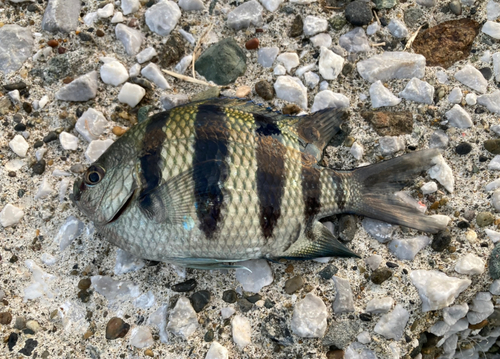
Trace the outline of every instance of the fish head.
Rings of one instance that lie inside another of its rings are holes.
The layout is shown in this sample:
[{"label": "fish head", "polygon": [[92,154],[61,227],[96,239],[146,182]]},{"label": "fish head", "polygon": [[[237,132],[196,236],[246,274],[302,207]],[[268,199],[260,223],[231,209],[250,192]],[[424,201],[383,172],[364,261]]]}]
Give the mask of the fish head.
[{"label": "fish head", "polygon": [[73,187],[73,200],[76,206],[88,217],[92,220],[97,227],[103,226],[117,219],[131,203],[137,187],[135,167],[135,162],[132,160],[134,156],[130,156],[130,151],[120,151],[117,141],[95,162],[90,165],[85,172],[82,177],[76,180]]}]

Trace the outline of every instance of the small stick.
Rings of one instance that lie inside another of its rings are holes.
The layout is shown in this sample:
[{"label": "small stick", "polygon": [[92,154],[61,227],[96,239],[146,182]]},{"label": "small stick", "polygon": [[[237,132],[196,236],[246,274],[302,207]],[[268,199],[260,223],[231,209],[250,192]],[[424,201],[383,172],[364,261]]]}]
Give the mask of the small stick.
[{"label": "small stick", "polygon": [[190,82],[197,84],[208,86],[214,86],[216,85],[212,85],[207,82],[194,78],[190,77],[180,74],[173,72],[168,70],[162,69],[162,71],[169,75],[185,81]]},{"label": "small stick", "polygon": [[384,46],[387,44],[384,42],[380,42],[382,43],[372,43],[371,46],[373,47],[377,47]]},{"label": "small stick", "polygon": [[343,10],[345,8],[341,7],[336,7],[328,6],[324,6],[325,9],[339,10]]},{"label": "small stick", "polygon": [[380,19],[379,19],[376,11],[373,11],[373,13],[379,25],[381,25]]},{"label": "small stick", "polygon": [[210,25],[199,38],[197,43],[193,51],[192,66],[192,78],[196,78],[195,71],[195,60],[197,56],[197,52],[199,49],[201,43],[204,39],[206,35],[210,32],[213,26],[213,23],[210,24]]},{"label": "small stick", "polygon": [[421,25],[409,38],[404,49],[405,50],[406,50],[411,47],[419,32],[422,27]]}]

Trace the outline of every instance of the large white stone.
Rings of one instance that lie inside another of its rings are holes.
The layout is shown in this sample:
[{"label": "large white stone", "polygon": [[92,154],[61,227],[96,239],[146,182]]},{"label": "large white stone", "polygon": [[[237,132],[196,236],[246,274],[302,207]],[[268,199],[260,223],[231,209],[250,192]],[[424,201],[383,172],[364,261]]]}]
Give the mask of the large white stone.
[{"label": "large white stone", "polygon": [[155,56],[157,55],[157,54],[156,50],[152,47],[147,47],[147,48],[143,50],[136,55],[137,62],[140,64],[141,64],[150,60]]},{"label": "large white stone", "polygon": [[315,35],[319,33],[327,31],[328,27],[328,23],[326,19],[319,18],[314,16],[308,15],[306,17],[303,22],[303,32],[305,36],[310,37]]},{"label": "large white stone", "polygon": [[475,68],[474,66],[467,64],[460,70],[455,73],[455,77],[458,81],[467,86],[479,92],[484,94],[486,92],[488,83],[480,71]]},{"label": "large white stone", "polygon": [[162,73],[161,69],[157,65],[153,63],[149,63],[148,65],[141,70],[141,74],[146,78],[154,83],[160,88],[164,90],[166,89],[170,89],[170,86],[165,78]]},{"label": "large white stone", "polygon": [[141,349],[150,347],[154,344],[154,340],[150,328],[146,326],[136,326],[131,331],[130,339],[129,343],[134,347]]},{"label": "large white stone", "polygon": [[436,182],[430,181],[425,183],[421,186],[421,190],[424,195],[433,193],[437,191],[438,189]]},{"label": "large white stone", "polygon": [[386,313],[390,310],[391,310],[394,304],[394,302],[393,298],[389,297],[383,297],[379,298],[375,298],[368,302],[365,311],[369,313]]},{"label": "large white stone", "polygon": [[104,116],[101,112],[90,107],[88,110],[84,112],[75,125],[75,129],[86,141],[90,142],[99,138],[99,137],[105,130],[107,126],[108,122]]},{"label": "large white stone", "polygon": [[454,189],[454,178],[453,173],[450,167],[446,162],[441,154],[433,158],[431,163],[433,165],[428,171],[429,176],[433,179],[437,180],[448,192],[453,193]]},{"label": "large white stone", "polygon": [[357,64],[358,71],[363,78],[370,82],[376,82],[377,80],[386,81],[393,79],[414,78],[422,78],[425,74],[425,67],[426,61],[424,56],[417,54],[413,54],[406,52],[385,52],[379,55],[376,55],[366,60],[360,61]]},{"label": "large white stone", "polygon": [[87,160],[91,163],[95,162],[107,149],[114,141],[110,139],[105,139],[107,140],[95,140],[91,141],[85,153],[85,156]]},{"label": "large white stone", "polygon": [[132,108],[136,106],[142,99],[146,93],[145,89],[138,85],[127,82],[123,86],[118,96],[118,99],[120,102],[128,104]]},{"label": "large white stone", "polygon": [[344,95],[339,93],[335,93],[329,90],[325,90],[317,93],[314,98],[314,102],[311,108],[311,112],[315,112],[327,108],[347,108],[350,106],[349,99]]},{"label": "large white stone", "polygon": [[98,75],[97,71],[93,71],[77,78],[57,91],[55,95],[56,99],[66,101],[84,102],[95,97],[97,93],[98,81]]},{"label": "large white stone", "polygon": [[298,55],[294,52],[287,52],[289,53],[284,53],[280,54],[277,58],[277,61],[283,64],[283,65],[289,73],[290,73],[292,69],[298,66],[300,62],[299,59]]},{"label": "large white stone", "polygon": [[75,136],[65,131],[62,131],[59,135],[59,140],[61,145],[64,150],[77,150],[78,146],[78,138]]},{"label": "large white stone", "polygon": [[193,334],[199,326],[197,315],[191,304],[190,300],[185,297],[179,297],[175,306],[173,310],[170,312],[169,321],[167,325],[167,329],[176,335],[182,337],[185,341]]},{"label": "large white stone", "polygon": [[115,34],[117,38],[123,45],[127,54],[131,56],[135,56],[139,51],[144,37],[141,31],[131,28],[123,24],[117,24],[115,30]]},{"label": "large white stone", "polygon": [[100,75],[103,82],[110,85],[117,86],[123,83],[128,80],[129,76],[128,72],[124,65],[117,61],[112,61],[106,63],[101,66],[100,71]]},{"label": "large white stone", "polygon": [[266,260],[262,259],[257,260],[252,260],[240,262],[237,264],[246,268],[238,268],[235,272],[235,276],[238,281],[242,286],[243,290],[254,293],[258,293],[263,287],[268,285],[273,282],[273,274],[269,265]]},{"label": "large white stone", "polygon": [[290,327],[291,327],[292,332],[300,337],[311,338],[322,338],[325,334],[327,327],[327,317],[328,315],[326,306],[322,300],[317,296],[311,293],[308,293],[305,298],[295,304]]},{"label": "large white stone", "polygon": [[450,126],[460,128],[468,128],[473,127],[473,123],[470,116],[460,105],[456,104],[448,111],[445,114],[446,117]]},{"label": "large white stone", "polygon": [[284,1],[285,0],[260,0],[260,2],[268,11],[272,12],[276,11],[279,7]]},{"label": "large white stone", "polygon": [[487,5],[486,7],[487,15],[487,19],[493,21],[500,17],[500,3],[494,0],[489,0]]},{"label": "large white stone", "polygon": [[287,101],[295,103],[303,109],[307,109],[307,89],[299,79],[295,77],[287,76],[279,76],[274,84],[274,88],[276,93],[277,98]]},{"label": "large white stone", "polygon": [[256,27],[263,25],[263,18],[262,16],[263,8],[257,0],[250,0],[240,5],[228,14],[227,19],[227,25],[231,28],[235,30],[240,30],[248,27],[252,25]]},{"label": "large white stone", "polygon": [[335,276],[333,276],[333,280],[335,284],[336,292],[335,297],[333,304],[333,309],[335,314],[338,314],[346,312],[350,312],[354,311],[354,303],[353,296],[349,281],[345,279]]},{"label": "large white stone", "polygon": [[188,11],[200,11],[205,9],[205,7],[202,0],[179,0],[179,5],[183,10]]},{"label": "large white stone", "polygon": [[232,333],[233,341],[241,348],[245,347],[251,343],[251,326],[250,321],[246,318],[237,314],[233,319],[231,323],[232,327]]},{"label": "large white stone", "polygon": [[403,91],[399,93],[399,96],[407,100],[408,100],[420,103],[432,104],[435,90],[433,86],[428,83],[417,78],[412,78],[408,83]]},{"label": "large white stone", "polygon": [[500,114],[500,90],[497,90],[493,92],[494,93],[478,96],[477,99],[477,103],[486,107],[489,111],[493,113]]},{"label": "large white stone", "polygon": [[0,28],[0,72],[7,74],[18,70],[32,53],[34,44],[33,36],[29,28],[13,24],[12,25],[8,24]]},{"label": "large white stone", "polygon": [[26,157],[28,149],[29,149],[29,145],[22,135],[17,135],[9,142],[9,146],[14,153],[21,157]]},{"label": "large white stone", "polygon": [[138,11],[140,7],[140,1],[138,0],[121,0],[121,5],[123,12],[124,15],[128,15],[134,13]]},{"label": "large white stone", "polygon": [[345,34],[340,36],[339,41],[339,45],[343,48],[349,52],[366,52],[371,50],[370,44],[365,32],[362,27],[358,27]]},{"label": "large white stone", "polygon": [[24,215],[24,214],[23,210],[8,203],[2,210],[0,213],[0,224],[4,227],[8,227],[17,224],[21,219]]},{"label": "large white stone", "polygon": [[462,279],[448,276],[445,274],[436,270],[415,270],[410,273],[410,278],[413,284],[416,288],[422,301],[422,311],[424,312],[442,309],[452,304],[459,294],[465,290],[471,283],[471,279]]},{"label": "large white stone", "polygon": [[181,16],[181,12],[178,5],[174,2],[169,0],[162,0],[149,8],[145,14],[145,21],[148,26],[150,30],[162,36],[166,36],[170,34],[177,24]]},{"label": "large white stone", "polygon": [[417,236],[417,237],[405,239],[395,239],[389,243],[388,248],[398,259],[403,260],[413,260],[418,252],[430,243],[431,238],[427,236]]},{"label": "large white stone", "polygon": [[394,95],[389,89],[385,87],[380,80],[373,83],[370,87],[369,91],[373,109],[374,108],[389,106],[395,106],[399,104],[402,100]]},{"label": "large white stone", "polygon": [[482,274],[485,269],[485,262],[480,258],[472,253],[468,253],[457,260],[455,267],[455,271],[461,274],[466,274],[471,275]]},{"label": "large white stone", "polygon": [[226,348],[217,342],[212,342],[212,343],[205,357],[205,359],[227,359],[229,358],[228,351]]},{"label": "large white stone", "polygon": [[496,39],[500,39],[500,23],[495,22],[491,21],[487,21],[484,25],[482,29],[482,32]]},{"label": "large white stone", "polygon": [[[494,243],[500,241],[500,232],[494,231],[490,229],[485,229],[485,232],[489,239]],[[498,209],[497,210],[498,212]]]},{"label": "large white stone", "polygon": [[443,309],[443,318],[444,322],[450,326],[452,326],[456,324],[460,319],[464,318],[469,310],[468,304],[464,303],[462,304],[457,304]]},{"label": "large white stone", "polygon": [[343,58],[325,47],[321,47],[320,53],[319,66],[319,71],[323,78],[327,80],[335,80],[342,70],[344,62]]},{"label": "large white stone", "polygon": [[382,155],[385,156],[392,155],[404,149],[405,147],[405,141],[403,137],[397,136],[384,136],[379,139],[379,147]]},{"label": "large white stone", "polygon": [[408,321],[409,317],[409,313],[401,304],[397,304],[393,311],[382,316],[378,323],[375,325],[374,331],[388,339],[393,339],[397,340],[401,339],[404,333],[404,329]]},{"label": "large white stone", "polygon": [[68,33],[77,29],[78,25],[78,19],[80,15],[81,4],[81,0],[50,0],[47,5],[42,21],[42,29],[54,33],[61,32]]}]

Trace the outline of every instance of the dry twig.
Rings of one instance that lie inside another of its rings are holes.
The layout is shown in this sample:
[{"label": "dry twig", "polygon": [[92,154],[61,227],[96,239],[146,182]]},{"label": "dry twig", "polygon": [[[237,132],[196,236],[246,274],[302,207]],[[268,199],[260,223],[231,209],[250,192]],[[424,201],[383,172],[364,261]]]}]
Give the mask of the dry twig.
[{"label": "dry twig", "polygon": [[195,70],[195,61],[198,56],[198,54],[199,48],[201,44],[205,39],[205,38],[211,30],[213,26],[213,23],[210,24],[210,25],[204,32],[200,37],[197,42],[193,51],[192,64],[191,63],[192,69],[192,78],[196,79]]},{"label": "dry twig", "polygon": [[413,34],[409,37],[404,49],[405,50],[406,50],[411,47],[411,46],[416,38],[419,32],[422,27],[421,25]]},{"label": "dry twig", "polygon": [[185,81],[190,82],[197,84],[208,86],[216,86],[211,84],[210,84],[207,82],[194,78],[180,74],[173,72],[168,70],[162,69],[163,72],[169,75]]}]

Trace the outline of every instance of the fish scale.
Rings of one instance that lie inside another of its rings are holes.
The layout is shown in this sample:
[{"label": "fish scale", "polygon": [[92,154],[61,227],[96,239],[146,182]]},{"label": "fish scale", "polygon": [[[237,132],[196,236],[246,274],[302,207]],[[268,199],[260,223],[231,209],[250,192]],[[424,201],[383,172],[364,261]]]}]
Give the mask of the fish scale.
[{"label": "fish scale", "polygon": [[[355,255],[338,241],[317,219],[345,212],[362,214],[428,231],[436,231],[439,225],[403,203],[395,202],[389,193],[422,171],[439,152],[433,150],[423,151],[352,171],[335,171],[318,165],[323,149],[347,117],[344,110],[326,109],[305,117],[288,117],[268,111],[245,101],[228,99],[220,99],[187,104],[156,115],[134,127],[112,145],[74,186],[74,200],[78,207],[96,222],[96,227],[108,241],[138,256],[154,260],[169,261],[198,268],[221,267],[220,261],[236,261],[255,258],[308,258],[337,255],[351,256]],[[89,183],[88,173],[100,173],[98,183]]]}]

